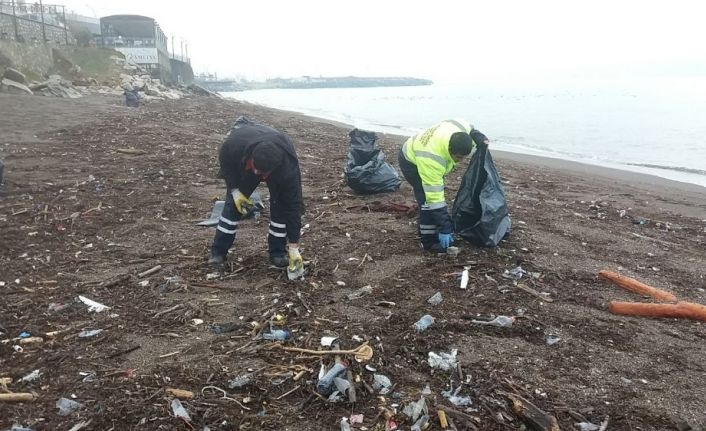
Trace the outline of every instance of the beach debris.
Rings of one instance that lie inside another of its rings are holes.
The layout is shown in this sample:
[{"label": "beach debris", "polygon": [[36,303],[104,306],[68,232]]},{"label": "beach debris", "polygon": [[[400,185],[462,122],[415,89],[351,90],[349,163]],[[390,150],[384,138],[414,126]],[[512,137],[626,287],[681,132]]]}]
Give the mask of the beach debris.
[{"label": "beach debris", "polygon": [[611,301],[608,308],[611,313],[621,315],[628,315],[660,318],[658,317],[682,318],[695,320],[706,321],[706,306],[696,303],[680,301],[674,304],[665,304],[645,303],[629,302]]},{"label": "beach debris", "polygon": [[418,401],[412,402],[406,405],[403,412],[411,421],[415,422],[423,415],[428,417],[428,409],[425,398],[422,396]]},{"label": "beach debris", "polygon": [[469,282],[469,267],[465,267],[461,275],[461,277],[460,288],[466,290]]},{"label": "beach debris", "polygon": [[69,415],[83,407],[83,404],[66,398],[60,398],[55,405],[59,410],[59,415],[64,416]]},{"label": "beach debris", "polygon": [[37,399],[37,395],[33,393],[0,393],[0,402],[31,402]]},{"label": "beach debris", "polygon": [[455,390],[452,388],[447,391],[442,391],[442,395],[450,402],[456,406],[468,406],[472,405],[472,401],[470,397],[458,396],[463,386],[458,386]]},{"label": "beach debris", "polygon": [[296,266],[287,268],[287,274],[288,280],[293,281],[303,278],[306,272],[304,267],[302,263],[301,265]]},{"label": "beach debris", "polygon": [[458,247],[454,246],[448,246],[446,250],[447,255],[451,256],[452,257],[456,257],[460,253],[460,249]]},{"label": "beach debris", "polygon": [[13,424],[11,428],[7,431],[35,431],[32,429],[19,424]]},{"label": "beach debris", "polygon": [[367,285],[363,287],[346,295],[346,297],[350,300],[358,299],[373,292],[373,289],[371,285]]},{"label": "beach debris", "polygon": [[446,429],[449,427],[449,423],[445,413],[444,410],[438,409],[437,413],[439,420],[440,425],[442,429]]},{"label": "beach debris", "polygon": [[521,266],[518,266],[514,268],[509,270],[505,270],[502,275],[502,277],[507,279],[514,280],[518,280],[522,278],[524,276],[528,274],[528,272],[524,270]]},{"label": "beach debris", "polygon": [[44,339],[40,337],[30,337],[28,338],[23,338],[18,341],[18,344],[22,345],[39,344],[43,343]]},{"label": "beach debris", "polygon": [[340,287],[345,287],[346,285],[347,284],[343,281],[339,280],[340,281],[336,281],[336,285]]},{"label": "beach debris", "polygon": [[364,421],[364,415],[362,414],[352,414],[351,416],[350,414],[349,421],[351,425],[353,425],[362,424]]},{"label": "beach debris", "polygon": [[429,417],[428,414],[424,414],[412,425],[411,430],[412,431],[421,431],[426,429],[428,425],[429,421]]},{"label": "beach debris", "polygon": [[228,382],[228,388],[231,389],[238,389],[244,387],[250,383],[252,382],[252,374],[243,374],[245,375],[238,376]]},{"label": "beach debris", "polygon": [[320,342],[321,346],[326,347],[330,347],[338,338],[339,337],[331,336],[323,336],[325,337],[321,337],[321,341]]},{"label": "beach debris", "polygon": [[220,324],[211,325],[210,329],[214,335],[219,335],[235,331],[240,325],[237,323],[231,322]]},{"label": "beach debris", "polygon": [[84,428],[88,426],[92,421],[90,418],[88,421],[82,421],[78,423],[68,430],[69,431],[79,431]]},{"label": "beach debris", "polygon": [[[609,421],[609,416],[606,416],[603,422],[601,422],[600,426],[589,422],[582,422],[574,424],[579,428],[580,431],[606,431]],[[689,427],[684,429],[693,429],[687,425]]]},{"label": "beach debris", "polygon": [[265,332],[260,335],[260,338],[266,340],[281,341],[285,341],[291,338],[291,332],[287,330],[276,329],[268,332]]},{"label": "beach debris", "polygon": [[162,265],[157,265],[143,272],[137,274],[138,278],[144,278],[154,274],[162,269]]},{"label": "beach debris", "polygon": [[428,299],[427,302],[432,305],[435,306],[439,305],[443,300],[443,298],[441,292],[436,292],[433,296]]},{"label": "beach debris", "polygon": [[417,333],[420,333],[424,331],[430,327],[435,321],[435,320],[432,316],[427,314],[423,316],[413,325]]},{"label": "beach debris", "polygon": [[624,289],[639,294],[649,296],[660,301],[671,302],[677,301],[677,297],[672,293],[659,289],[650,286],[632,278],[624,276],[611,271],[603,270],[597,274]]},{"label": "beach debris", "polygon": [[180,399],[191,399],[194,397],[194,393],[190,391],[173,388],[166,388],[165,393],[170,396]]},{"label": "beach debris", "polygon": [[501,315],[489,321],[484,321],[472,319],[472,323],[499,327],[503,327],[507,328],[512,327],[515,320],[515,317]]},{"label": "beach debris", "polygon": [[111,308],[107,306],[90,299],[83,296],[78,296],[78,299],[89,307],[88,310],[90,312],[94,312],[99,313],[104,311],[108,309],[110,309]]},{"label": "beach debris", "polygon": [[96,336],[102,333],[104,329],[97,329],[95,330],[85,330],[81,331],[78,335],[79,338],[88,338]]},{"label": "beach debris", "polygon": [[452,370],[456,369],[457,365],[457,349],[453,349],[450,353],[440,352],[442,353],[428,352],[428,362],[432,369],[440,369],[446,371]]},{"label": "beach debris", "polygon": [[172,292],[178,290],[187,286],[184,280],[179,276],[173,276],[171,277],[164,277],[165,282],[158,286],[160,293],[165,293]]},{"label": "beach debris", "polygon": [[96,381],[97,379],[97,375],[96,373],[91,371],[92,372],[79,372],[79,375],[83,377],[82,382],[87,383],[92,383]]},{"label": "beach debris", "polygon": [[212,280],[217,279],[220,277],[220,273],[216,272],[211,272],[213,273],[208,273],[206,276],[206,280],[208,281]]},{"label": "beach debris", "polygon": [[524,398],[518,395],[510,394],[508,396],[511,402],[513,411],[521,420],[535,429],[546,431],[554,431],[560,429],[556,418],[553,416],[546,413]]},{"label": "beach debris", "polygon": [[343,417],[340,422],[340,430],[343,431],[351,431],[351,427],[349,423],[348,418],[344,417]]},{"label": "beach debris", "polygon": [[317,355],[327,355],[331,354],[338,355],[354,355],[355,361],[362,362],[369,361],[374,355],[373,349],[365,342],[354,349],[346,350],[320,350],[306,349],[295,347],[284,346],[280,344],[275,344],[275,346],[287,351],[292,351]]},{"label": "beach debris", "polygon": [[515,287],[523,291],[532,295],[545,302],[552,303],[554,300],[547,293],[539,292],[532,288],[522,283],[517,283]]},{"label": "beach debris", "polygon": [[546,339],[546,344],[550,346],[557,344],[561,339],[561,338],[555,335],[548,335]]},{"label": "beach debris", "polygon": [[428,383],[422,391],[421,394],[427,396],[432,394],[431,388],[429,384]]},{"label": "beach debris", "polygon": [[318,393],[325,396],[329,396],[333,393],[335,385],[335,379],[345,374],[347,370],[347,366],[341,362],[337,363],[326,372],[323,363],[320,371],[318,380],[316,385],[316,389]]},{"label": "beach debris", "polygon": [[632,223],[636,225],[645,225],[647,222],[647,220],[641,217],[635,217],[637,218],[633,218]]},{"label": "beach debris", "polygon": [[25,331],[22,331],[18,336],[18,338],[28,338],[32,335],[31,334]]},{"label": "beach debris", "polygon": [[37,369],[26,375],[19,380],[19,382],[24,383],[29,383],[38,380],[41,376],[42,374],[39,369]]},{"label": "beach debris", "polygon": [[171,406],[174,416],[183,420],[187,422],[191,422],[191,419],[187,411],[183,406],[178,398],[174,398],[171,402]]},{"label": "beach debris", "polygon": [[204,323],[204,320],[202,319],[194,318],[192,319],[192,323],[194,326],[198,326]]},{"label": "beach debris", "polygon": [[392,383],[390,379],[386,375],[380,374],[373,374],[373,383],[372,388],[380,394],[384,395],[388,393],[392,387]]}]

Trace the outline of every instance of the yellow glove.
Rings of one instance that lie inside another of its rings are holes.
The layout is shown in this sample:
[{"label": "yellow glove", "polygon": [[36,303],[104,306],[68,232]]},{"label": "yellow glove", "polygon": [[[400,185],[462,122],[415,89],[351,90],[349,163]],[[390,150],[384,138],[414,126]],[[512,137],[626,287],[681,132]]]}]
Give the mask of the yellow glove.
[{"label": "yellow glove", "polygon": [[249,198],[243,194],[237,189],[234,189],[231,193],[234,200],[235,206],[237,211],[242,215],[247,214],[247,208],[244,207],[245,204],[252,206],[253,202]]},{"label": "yellow glove", "polygon": [[290,246],[288,253],[289,260],[289,264],[288,271],[297,271],[303,269],[303,260],[299,250],[298,246],[293,246],[295,247]]}]

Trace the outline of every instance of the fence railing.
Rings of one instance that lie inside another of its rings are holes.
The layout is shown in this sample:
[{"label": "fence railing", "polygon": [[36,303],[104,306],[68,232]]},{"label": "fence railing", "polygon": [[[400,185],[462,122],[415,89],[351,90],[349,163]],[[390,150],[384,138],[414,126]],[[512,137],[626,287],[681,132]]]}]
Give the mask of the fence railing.
[{"label": "fence railing", "polygon": [[13,0],[9,1],[3,0],[0,4],[0,39],[8,39],[20,42],[34,42],[64,44],[75,44],[75,38],[67,28],[65,9],[64,5],[47,5],[42,2],[29,4]]}]

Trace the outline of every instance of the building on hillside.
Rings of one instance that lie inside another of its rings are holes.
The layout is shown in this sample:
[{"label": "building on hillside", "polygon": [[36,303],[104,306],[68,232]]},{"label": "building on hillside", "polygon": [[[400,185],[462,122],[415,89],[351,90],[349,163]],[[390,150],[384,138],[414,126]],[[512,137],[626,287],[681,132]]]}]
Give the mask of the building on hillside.
[{"label": "building on hillside", "polygon": [[137,15],[114,15],[100,18],[101,35],[100,39],[102,47],[115,49],[123,54],[129,60],[148,70],[153,78],[160,79],[165,83],[172,82],[170,58],[167,47],[167,38],[157,22],[153,18]]}]

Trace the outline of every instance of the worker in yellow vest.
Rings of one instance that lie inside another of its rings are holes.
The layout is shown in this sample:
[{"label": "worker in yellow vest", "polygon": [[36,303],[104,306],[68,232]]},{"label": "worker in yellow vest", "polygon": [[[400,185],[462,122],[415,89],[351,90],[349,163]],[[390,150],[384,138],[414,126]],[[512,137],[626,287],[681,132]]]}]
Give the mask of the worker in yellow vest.
[{"label": "worker in yellow vest", "polygon": [[453,243],[453,224],[447,208],[444,192],[444,177],[464,158],[470,154],[477,143],[488,143],[486,136],[472,127],[470,123],[454,120],[445,120],[409,138],[404,144],[399,154],[399,165],[405,178],[413,188],[416,201],[419,205],[418,230],[423,248],[428,251],[443,252]]}]

